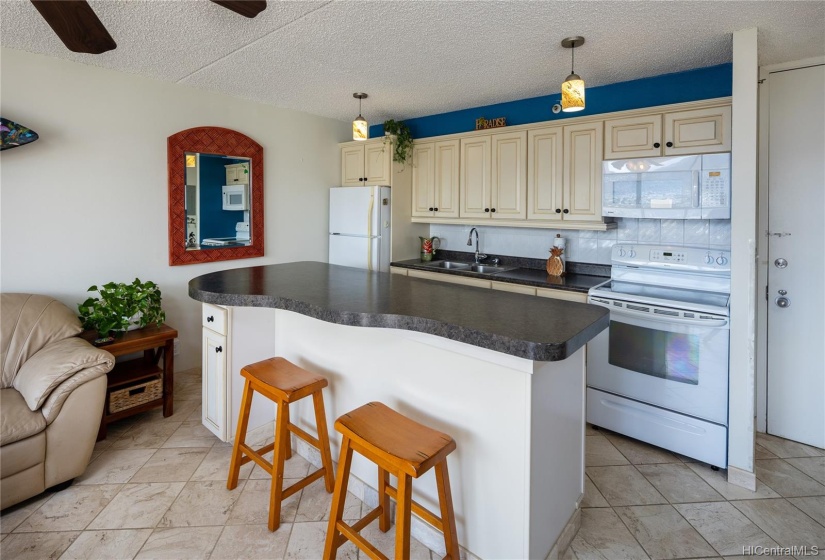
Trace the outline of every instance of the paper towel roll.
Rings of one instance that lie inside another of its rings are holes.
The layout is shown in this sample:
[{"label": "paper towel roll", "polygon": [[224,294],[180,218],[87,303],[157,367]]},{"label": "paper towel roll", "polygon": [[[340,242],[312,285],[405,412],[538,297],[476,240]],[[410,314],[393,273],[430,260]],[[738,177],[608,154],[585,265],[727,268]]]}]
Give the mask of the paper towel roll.
[{"label": "paper towel roll", "polygon": [[557,234],[553,241],[553,247],[561,248],[565,251],[561,255],[562,261],[566,263],[566,239],[561,237],[560,234]]}]

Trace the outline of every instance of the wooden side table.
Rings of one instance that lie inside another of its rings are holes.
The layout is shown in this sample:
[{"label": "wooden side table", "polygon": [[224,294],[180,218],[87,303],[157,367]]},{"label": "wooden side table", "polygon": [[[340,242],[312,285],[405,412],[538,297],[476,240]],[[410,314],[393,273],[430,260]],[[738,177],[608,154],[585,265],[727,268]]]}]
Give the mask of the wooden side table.
[{"label": "wooden side table", "polygon": [[[161,406],[163,407],[163,417],[170,417],[173,413],[174,361],[174,341],[177,337],[177,331],[165,324],[126,332],[111,343],[99,347],[117,357],[137,353],[143,351],[143,357],[117,362],[114,367],[108,374],[108,381],[106,399],[97,440],[105,439],[107,434],[107,424]],[[163,397],[112,414],[108,413],[110,395],[112,391],[130,384],[157,376],[162,373]],[[80,335],[90,343],[99,337],[97,331],[86,331]],[[158,365],[162,356],[162,365]]]}]

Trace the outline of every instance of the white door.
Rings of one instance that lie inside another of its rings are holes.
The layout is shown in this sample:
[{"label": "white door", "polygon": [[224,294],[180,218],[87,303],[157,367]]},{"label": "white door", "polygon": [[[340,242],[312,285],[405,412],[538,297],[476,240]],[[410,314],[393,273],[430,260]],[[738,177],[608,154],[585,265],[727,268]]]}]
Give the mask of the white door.
[{"label": "white door", "polygon": [[329,235],[329,263],[339,265],[374,270],[378,270],[380,257],[380,238],[356,237],[337,235]]},{"label": "white door", "polygon": [[526,172],[527,160],[525,152],[527,141],[527,131],[492,135],[491,217],[495,219],[526,219]]},{"label": "white door", "polygon": [[825,275],[825,229],[822,216],[825,209],[825,165],[822,160],[825,149],[825,65],[772,73],[769,78],[769,211],[768,278],[768,326],[767,431],[772,434],[819,447],[825,447],[825,292],[823,282]]},{"label": "white door", "polygon": [[468,218],[490,218],[491,136],[483,136],[481,137],[461,138],[460,143],[461,152],[460,159],[460,216]]},{"label": "white door", "polygon": [[332,187],[330,191],[330,216],[329,233],[366,236],[377,235],[374,224],[376,210],[375,205],[381,201],[375,201],[375,189],[371,187]]},{"label": "white door", "polygon": [[227,441],[231,436],[226,419],[226,388],[227,384],[226,373],[226,359],[227,351],[226,337],[204,327],[202,346],[202,369],[203,373],[202,398],[202,424],[223,441]]}]

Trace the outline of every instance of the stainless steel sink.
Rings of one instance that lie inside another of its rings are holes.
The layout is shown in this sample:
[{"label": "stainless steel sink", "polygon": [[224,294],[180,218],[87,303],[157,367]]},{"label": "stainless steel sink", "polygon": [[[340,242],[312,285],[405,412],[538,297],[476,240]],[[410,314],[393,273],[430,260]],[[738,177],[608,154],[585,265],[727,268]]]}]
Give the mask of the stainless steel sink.
[{"label": "stainless steel sink", "polygon": [[470,267],[473,272],[488,274],[493,274],[511,270],[514,270],[515,267],[504,267],[496,265],[474,264]]},{"label": "stainless steel sink", "polygon": [[466,263],[453,261],[433,261],[425,265],[437,268],[449,269],[456,270],[470,270],[472,265],[470,263]]}]

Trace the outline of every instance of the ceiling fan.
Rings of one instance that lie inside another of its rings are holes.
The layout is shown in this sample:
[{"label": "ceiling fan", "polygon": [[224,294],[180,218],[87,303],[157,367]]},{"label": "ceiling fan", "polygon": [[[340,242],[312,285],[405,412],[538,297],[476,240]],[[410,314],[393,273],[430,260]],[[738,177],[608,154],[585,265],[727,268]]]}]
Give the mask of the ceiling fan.
[{"label": "ceiling fan", "polygon": [[[84,0],[65,0],[61,1],[47,0],[31,0],[33,5],[69,50],[80,53],[99,54],[115,49],[117,45],[89,4]],[[253,18],[266,8],[267,4],[265,0],[211,0],[212,2],[248,18]]]}]

